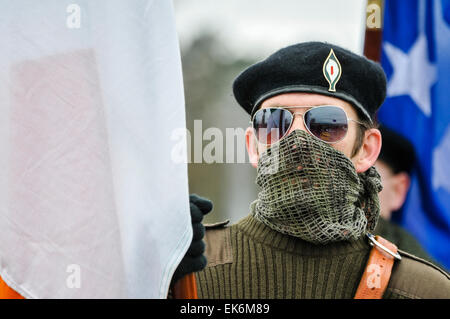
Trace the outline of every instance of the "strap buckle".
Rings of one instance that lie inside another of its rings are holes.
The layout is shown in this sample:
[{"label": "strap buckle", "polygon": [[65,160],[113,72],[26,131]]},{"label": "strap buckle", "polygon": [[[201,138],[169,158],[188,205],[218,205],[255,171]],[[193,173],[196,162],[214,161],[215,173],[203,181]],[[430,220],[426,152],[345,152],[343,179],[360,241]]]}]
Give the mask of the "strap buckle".
[{"label": "strap buckle", "polygon": [[369,233],[366,234],[369,239],[369,244],[372,246],[376,245],[376,246],[384,251],[389,254],[393,256],[395,259],[400,260],[402,259],[400,255],[397,253],[393,252],[389,249],[383,245],[378,242],[375,237],[375,236]]}]

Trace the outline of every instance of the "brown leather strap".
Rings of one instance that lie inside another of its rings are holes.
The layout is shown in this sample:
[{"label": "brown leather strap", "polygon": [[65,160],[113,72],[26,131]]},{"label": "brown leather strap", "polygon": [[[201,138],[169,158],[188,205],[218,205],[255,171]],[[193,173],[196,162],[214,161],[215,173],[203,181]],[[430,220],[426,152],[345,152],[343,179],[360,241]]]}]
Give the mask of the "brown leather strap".
[{"label": "brown leather strap", "polygon": [[[368,261],[356,293],[354,299],[381,299],[388,285],[395,257],[375,245],[371,250]],[[379,236],[375,236],[376,241],[397,255],[397,246]]]}]

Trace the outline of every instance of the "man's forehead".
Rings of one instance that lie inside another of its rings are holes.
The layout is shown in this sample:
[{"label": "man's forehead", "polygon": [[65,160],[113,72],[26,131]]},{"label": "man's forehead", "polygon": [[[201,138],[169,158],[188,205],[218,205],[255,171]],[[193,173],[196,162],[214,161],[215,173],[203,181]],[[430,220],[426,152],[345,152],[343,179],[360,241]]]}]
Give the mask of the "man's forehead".
[{"label": "man's forehead", "polygon": [[356,110],[351,104],[346,101],[336,98],[318,94],[308,93],[287,93],[283,94],[277,95],[266,100],[262,103],[260,108],[275,107],[303,106],[313,107],[327,105],[334,105],[343,107],[347,111],[354,112],[356,115]]}]

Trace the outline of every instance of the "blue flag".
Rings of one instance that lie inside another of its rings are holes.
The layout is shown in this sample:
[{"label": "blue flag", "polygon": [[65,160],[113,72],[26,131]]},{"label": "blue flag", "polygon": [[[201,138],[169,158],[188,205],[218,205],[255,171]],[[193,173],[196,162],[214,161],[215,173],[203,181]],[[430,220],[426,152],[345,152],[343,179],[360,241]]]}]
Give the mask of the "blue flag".
[{"label": "blue flag", "polygon": [[393,217],[415,236],[436,261],[450,270],[450,56],[450,0],[414,0],[410,1],[386,0],[385,7],[381,63],[387,75],[388,83],[386,100],[378,114],[379,121],[410,139],[415,147],[418,160],[412,176],[411,188],[402,212]]}]

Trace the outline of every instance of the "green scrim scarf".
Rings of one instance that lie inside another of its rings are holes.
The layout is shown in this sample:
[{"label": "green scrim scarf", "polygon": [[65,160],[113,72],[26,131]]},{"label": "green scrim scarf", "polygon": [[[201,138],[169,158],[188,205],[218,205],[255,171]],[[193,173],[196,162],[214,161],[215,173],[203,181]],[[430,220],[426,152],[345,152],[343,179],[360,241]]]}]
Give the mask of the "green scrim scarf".
[{"label": "green scrim scarf", "polygon": [[364,173],[357,174],[352,162],[344,155],[329,145],[301,130],[294,130],[293,132],[261,154],[258,165],[256,182],[261,188],[258,198],[251,206],[254,217],[273,229],[282,233],[297,237],[312,243],[321,244],[345,240],[357,239],[367,231],[374,231],[379,215],[379,209],[378,193],[382,189],[380,177],[376,169],[372,167]]}]

